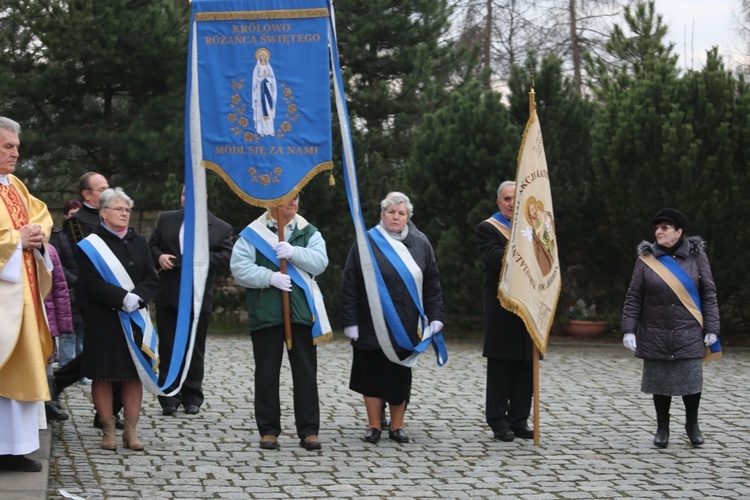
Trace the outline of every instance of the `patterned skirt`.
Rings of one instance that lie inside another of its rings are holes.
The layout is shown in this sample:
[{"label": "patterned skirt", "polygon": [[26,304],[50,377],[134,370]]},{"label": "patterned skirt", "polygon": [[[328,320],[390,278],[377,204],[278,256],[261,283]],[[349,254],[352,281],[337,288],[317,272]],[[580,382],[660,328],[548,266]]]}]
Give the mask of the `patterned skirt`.
[{"label": "patterned skirt", "polygon": [[659,360],[644,360],[642,376],[641,389],[644,393],[667,396],[679,396],[695,394],[702,391],[703,378],[702,359],[693,359],[669,361]]}]

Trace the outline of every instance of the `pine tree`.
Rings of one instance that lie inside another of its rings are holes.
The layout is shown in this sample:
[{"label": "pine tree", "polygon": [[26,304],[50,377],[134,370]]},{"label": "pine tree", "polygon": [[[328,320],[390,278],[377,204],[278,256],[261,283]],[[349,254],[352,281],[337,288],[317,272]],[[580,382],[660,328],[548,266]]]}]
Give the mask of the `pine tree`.
[{"label": "pine tree", "polygon": [[521,138],[518,129],[510,126],[507,109],[501,102],[501,96],[495,92],[482,90],[479,82],[475,81],[451,93],[448,103],[440,109],[424,116],[414,140],[411,158],[404,168],[404,179],[414,206],[413,221],[428,237],[433,245],[440,270],[446,314],[454,326],[465,325],[480,329],[482,312],[481,299],[482,268],[473,234],[474,226],[498,210],[495,203],[497,187],[502,181],[515,176],[516,157]]},{"label": "pine tree", "polygon": [[121,185],[138,199],[160,199],[161,181],[167,173],[183,170],[183,126],[188,3],[181,0],[138,1],[134,0],[78,0],[43,2],[27,0],[6,0],[6,22],[14,29],[4,30],[0,44],[0,59],[4,113],[13,117],[24,126],[23,141],[27,179],[35,182],[36,195],[49,199],[64,199],[72,194],[68,191],[84,171],[95,170],[109,177],[111,185]]}]

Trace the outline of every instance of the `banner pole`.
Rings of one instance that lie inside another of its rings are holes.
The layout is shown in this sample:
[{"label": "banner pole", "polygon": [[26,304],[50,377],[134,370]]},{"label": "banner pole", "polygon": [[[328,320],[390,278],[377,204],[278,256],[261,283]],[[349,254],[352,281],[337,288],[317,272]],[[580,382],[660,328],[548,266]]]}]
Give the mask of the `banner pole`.
[{"label": "banner pole", "polygon": [[539,419],[539,392],[540,394],[539,385],[539,351],[535,343],[533,349],[533,433],[534,445],[539,446],[540,442]]},{"label": "banner pole", "polygon": [[[282,304],[284,319],[284,331],[286,346],[288,350],[292,350],[292,341],[291,326],[290,311],[289,292],[285,291],[282,291]],[[280,215],[277,219],[278,229],[278,238],[279,242],[284,242],[284,224],[281,224]],[[282,274],[287,274],[287,264],[286,259],[280,259],[280,270]]]}]

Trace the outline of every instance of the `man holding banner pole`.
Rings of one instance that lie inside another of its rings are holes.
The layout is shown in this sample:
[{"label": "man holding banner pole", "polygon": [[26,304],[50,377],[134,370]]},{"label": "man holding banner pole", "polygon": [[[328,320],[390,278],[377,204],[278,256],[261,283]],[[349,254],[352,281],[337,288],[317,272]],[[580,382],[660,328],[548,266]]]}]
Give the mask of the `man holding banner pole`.
[{"label": "man holding banner pole", "polygon": [[483,322],[485,335],[483,355],[487,360],[486,403],[486,420],[496,439],[503,441],[512,441],[517,437],[527,439],[533,438],[533,432],[527,423],[531,410],[533,383],[533,342],[521,318],[504,308],[498,300],[498,287],[503,259],[510,234],[510,228],[513,217],[516,184],[512,181],[505,181],[498,188],[496,201],[500,211],[475,227],[476,240],[485,266],[484,271],[483,301],[484,307]]},{"label": "man holding banner pole", "polygon": [[[485,354],[488,358],[488,421],[498,439],[511,441],[514,437],[533,438],[535,444],[539,445],[539,358],[546,353],[547,342],[561,288],[561,277],[549,171],[547,166],[542,133],[536,110],[533,78],[529,94],[530,114],[524,132],[518,158],[515,182],[507,181],[500,186],[497,200],[500,212],[478,226],[476,236],[486,265],[484,294],[486,343]],[[532,399],[534,403],[534,430],[530,429],[526,423]]]},{"label": "man holding banner pole", "polygon": [[[299,196],[269,210],[243,230],[233,248],[230,266],[236,282],[247,289],[248,322],[252,341],[255,366],[255,419],[261,437],[260,448],[270,450],[279,449],[278,437],[281,433],[281,416],[279,392],[279,378],[285,342],[282,292],[289,292],[292,347],[288,352],[293,380],[295,423],[301,446],[307,450],[318,450],[322,448],[318,438],[320,419],[317,380],[317,343],[333,337],[320,292],[314,278],[325,270],[328,264],[326,245],[321,233],[297,213],[299,206]],[[286,261],[288,274],[280,272],[282,259]],[[279,242],[279,228],[283,228],[285,240]]]}]

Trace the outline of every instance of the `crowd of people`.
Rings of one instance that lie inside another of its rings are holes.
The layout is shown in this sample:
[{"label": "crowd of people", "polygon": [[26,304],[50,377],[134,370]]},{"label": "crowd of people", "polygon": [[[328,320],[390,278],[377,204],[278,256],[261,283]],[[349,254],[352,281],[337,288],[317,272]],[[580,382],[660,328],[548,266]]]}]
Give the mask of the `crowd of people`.
[{"label": "crowd of people", "polygon": [[[207,213],[209,269],[200,310],[190,312],[197,321],[194,339],[180,363],[180,382],[165,386],[178,330],[185,210],[162,212],[148,241],[129,225],[134,202],[121,188],[111,188],[105,176],[89,171],[78,181],[79,198],[63,205],[64,227],[55,229],[48,208],[15,176],[21,129],[16,121],[0,117],[0,377],[0,469],[34,472],[43,469],[40,463],[25,456],[39,447],[39,409],[44,401],[47,420],[68,420],[58,401],[62,391],[73,383],[90,381],[95,414],[93,424],[102,430],[101,449],[118,450],[117,429],[122,429],[122,447],[141,452],[146,448],[136,432],[142,409],[144,374],[139,359],[159,356],[159,399],[164,417],[174,415],[182,405],[187,415],[198,414],[204,401],[203,384],[206,336],[213,306],[213,286],[218,269],[229,268],[236,283],[245,289],[254,367],[254,415],[261,449],[278,450],[281,429],[280,374],[284,350],[291,364],[295,426],[301,448],[320,451],[320,414],[317,379],[317,345],[333,336],[316,278],[330,265],[322,233],[299,213],[299,194],[281,201],[244,228],[235,240],[231,225]],[[341,326],[353,349],[349,388],[363,397],[367,418],[363,440],[375,445],[387,426],[389,439],[403,445],[410,442],[404,426],[412,389],[412,370],[418,345],[441,333],[445,323],[439,268],[430,242],[411,220],[415,209],[405,193],[389,192],[380,204],[380,222],[365,235],[369,257],[363,257],[362,241],[355,242],[344,265],[339,304]],[[652,394],[657,418],[656,447],[668,446],[671,397],[682,396],[686,410],[685,430],[694,447],[705,442],[698,425],[704,351],[718,341],[719,319],[716,291],[702,238],[687,235],[687,218],[678,209],[664,208],[653,219],[656,242],[641,242],[633,275],[626,294],[622,320],[623,344],[643,360],[642,392]],[[533,342],[522,320],[498,302],[498,283],[514,217],[516,184],[506,180],[497,188],[497,212],[475,227],[475,239],[484,267],[483,306],[484,352],[487,359],[485,415],[494,438],[502,442],[535,437],[529,422],[533,392]],[[153,328],[148,310],[154,303],[159,353],[150,351]],[[380,291],[375,298],[365,270],[376,269]],[[523,207],[526,217],[536,221],[544,207]],[[538,243],[546,248],[543,232]],[[54,360],[60,368],[51,373]]]}]

